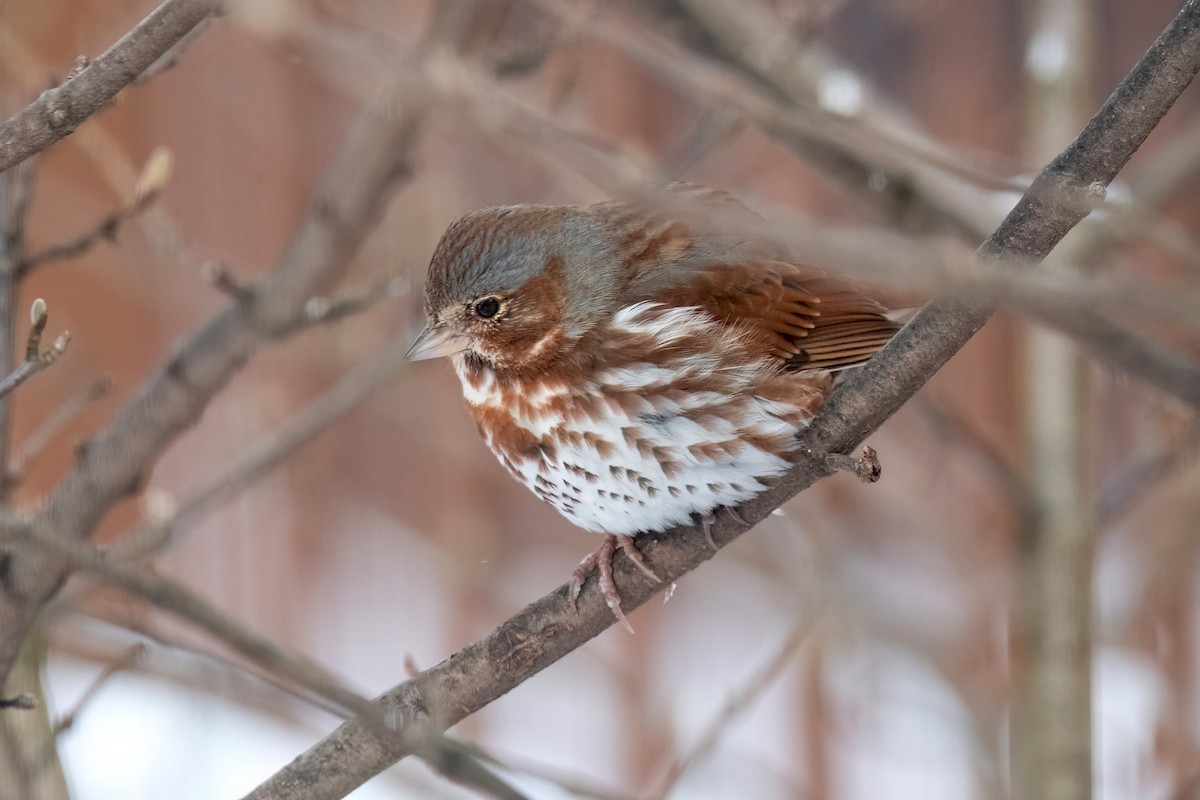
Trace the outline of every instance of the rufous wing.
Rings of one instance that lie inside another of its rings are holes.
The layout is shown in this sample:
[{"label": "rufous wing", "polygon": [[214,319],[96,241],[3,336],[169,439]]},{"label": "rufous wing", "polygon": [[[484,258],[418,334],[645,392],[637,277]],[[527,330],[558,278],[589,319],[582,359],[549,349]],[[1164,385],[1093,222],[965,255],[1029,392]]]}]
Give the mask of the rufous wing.
[{"label": "rufous wing", "polygon": [[[780,255],[740,234],[731,222],[728,230],[717,230],[696,220],[684,221],[612,201],[592,207],[621,232],[619,278],[621,304],[648,301],[673,306],[701,306],[724,323],[744,329],[766,352],[783,360],[789,369],[834,371],[864,363],[888,342],[901,325],[888,318],[885,307],[842,283],[778,259]],[[720,220],[750,222],[762,220],[727,193],[691,184],[672,184],[666,194],[696,203],[696,208]]]},{"label": "rufous wing", "polygon": [[781,262],[713,266],[690,271],[685,282],[674,285],[661,299],[671,305],[695,305],[706,309],[722,322],[746,329],[768,352],[785,361],[789,369],[834,371],[858,365],[869,359],[890,340],[901,325],[888,318],[884,306],[833,279],[805,274],[800,268]]}]

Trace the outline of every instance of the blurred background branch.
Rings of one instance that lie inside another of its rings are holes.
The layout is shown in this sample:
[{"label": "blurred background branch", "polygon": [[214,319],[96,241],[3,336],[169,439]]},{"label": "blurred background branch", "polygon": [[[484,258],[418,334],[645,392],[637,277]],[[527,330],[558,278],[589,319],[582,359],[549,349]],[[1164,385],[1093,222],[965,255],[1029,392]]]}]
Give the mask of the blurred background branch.
[{"label": "blurred background branch", "polygon": [[[1014,616],[1013,657],[1020,691],[1011,734],[1014,794],[1039,800],[1084,800],[1092,797],[1092,581],[1095,541],[1088,499],[1088,412],[1092,384],[1087,366],[1075,344],[1057,332],[1031,327],[1025,336],[1026,383],[1025,418],[1032,508],[1018,537],[1019,603]],[[1039,0],[1030,6],[1026,51],[1028,151],[1031,161],[1047,160],[1088,119],[1094,98],[1096,7],[1090,0]],[[1076,262],[1086,230],[1080,230],[1047,258],[1048,267],[1060,270],[1059,253],[1067,263]]]}]

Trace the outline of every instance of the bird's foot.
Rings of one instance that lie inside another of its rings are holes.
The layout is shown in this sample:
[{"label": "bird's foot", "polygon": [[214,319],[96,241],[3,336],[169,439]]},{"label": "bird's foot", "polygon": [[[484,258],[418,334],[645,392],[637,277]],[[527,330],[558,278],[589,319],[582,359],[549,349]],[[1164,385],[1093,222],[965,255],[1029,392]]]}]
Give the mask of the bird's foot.
[{"label": "bird's foot", "polygon": [[869,446],[864,446],[862,454],[858,459],[846,454],[834,453],[819,454],[810,450],[809,454],[832,470],[852,472],[864,483],[874,483],[880,479],[882,468],[875,449]]},{"label": "bird's foot", "polygon": [[600,587],[606,603],[617,619],[627,631],[634,634],[634,630],[620,607],[621,596],[615,582],[613,570],[613,561],[618,547],[630,561],[652,580],[660,582],[659,578],[649,566],[636,546],[632,536],[619,536],[610,534],[606,536],[599,548],[584,558],[574,570],[569,587],[569,597],[574,607],[584,582],[593,569],[598,569]]}]

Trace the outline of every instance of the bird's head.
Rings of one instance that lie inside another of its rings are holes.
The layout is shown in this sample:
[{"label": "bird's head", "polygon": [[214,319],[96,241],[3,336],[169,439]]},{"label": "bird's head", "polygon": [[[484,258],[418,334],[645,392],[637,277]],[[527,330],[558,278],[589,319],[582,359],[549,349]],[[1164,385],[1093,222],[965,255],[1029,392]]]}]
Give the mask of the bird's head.
[{"label": "bird's head", "polygon": [[496,371],[524,371],[541,369],[570,350],[574,342],[594,326],[612,304],[615,293],[611,278],[613,244],[585,208],[526,205],[486,209],[463,216],[446,230],[431,259],[424,295],[426,326],[407,355],[412,360],[464,354],[481,360]]}]

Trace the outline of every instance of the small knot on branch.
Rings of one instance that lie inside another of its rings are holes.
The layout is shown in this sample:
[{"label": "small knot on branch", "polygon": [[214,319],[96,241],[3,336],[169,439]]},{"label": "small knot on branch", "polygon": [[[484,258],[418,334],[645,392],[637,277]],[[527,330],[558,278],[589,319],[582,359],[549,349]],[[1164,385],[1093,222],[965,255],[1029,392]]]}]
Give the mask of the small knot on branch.
[{"label": "small knot on branch", "polygon": [[1081,183],[1078,176],[1065,172],[1044,173],[1034,183],[1043,182],[1041,189],[1041,199],[1051,205],[1066,209],[1081,218],[1086,216],[1101,206],[1105,201],[1107,194],[1107,185],[1101,181],[1093,181],[1087,184]]},{"label": "small knot on branch", "polygon": [[1097,209],[1105,202],[1107,194],[1107,186],[1103,183],[1099,181],[1094,181],[1084,189],[1085,198],[1089,204],[1091,210]]},{"label": "small knot on branch", "polygon": [[64,81],[69,82],[83,72],[90,65],[90,60],[88,56],[82,54],[77,56],[73,64]]},{"label": "small knot on branch", "polygon": [[832,471],[842,471],[854,473],[864,483],[873,483],[878,481],[882,472],[882,467],[875,449],[869,446],[863,446],[862,455],[858,458],[844,454],[831,452],[822,454],[814,452],[811,448],[805,448],[805,453]]},{"label": "small knot on branch", "polygon": [[7,709],[30,710],[37,708],[36,698],[32,695],[27,693],[23,693],[10,698],[0,698],[0,709]]},{"label": "small knot on branch", "polygon": [[201,269],[203,279],[219,291],[236,300],[247,300],[251,295],[251,290],[236,278],[229,267],[223,262],[214,260],[205,263]]}]

